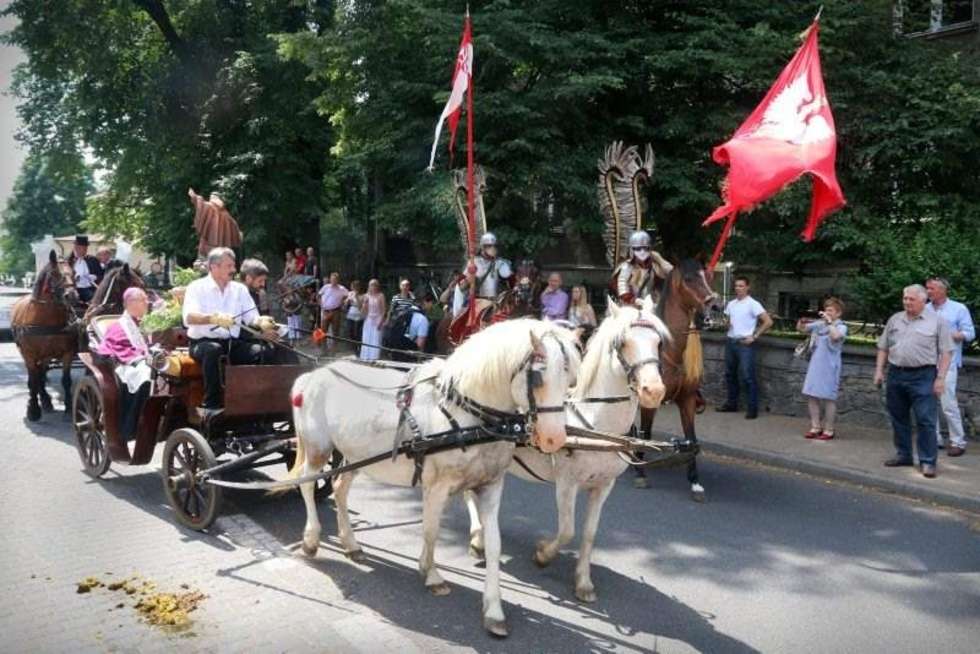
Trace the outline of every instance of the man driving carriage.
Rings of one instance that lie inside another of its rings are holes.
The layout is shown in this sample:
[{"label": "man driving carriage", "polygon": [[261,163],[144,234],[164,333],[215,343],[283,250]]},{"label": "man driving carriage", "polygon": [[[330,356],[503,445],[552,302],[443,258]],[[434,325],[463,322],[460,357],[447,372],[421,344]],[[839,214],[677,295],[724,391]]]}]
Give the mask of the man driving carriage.
[{"label": "man driving carriage", "polygon": [[[226,356],[230,364],[259,364],[265,362],[268,345],[262,341],[275,341],[279,336],[274,322],[270,317],[260,315],[247,287],[241,283],[233,281],[236,257],[232,249],[224,247],[212,248],[207,257],[208,275],[189,284],[185,292],[182,313],[190,343],[189,353],[202,367],[204,386],[204,397],[199,412],[205,419],[222,412],[223,398],[221,387],[221,358]],[[262,340],[247,339],[248,333],[257,333]]]},{"label": "man driving carriage", "polygon": [[616,268],[611,281],[612,289],[621,305],[630,305],[641,306],[644,299],[649,296],[653,296],[655,304],[659,298],[658,278],[663,283],[673,269],[672,264],[667,261],[653,248],[650,234],[643,230],[636,230],[629,237],[630,257]]}]

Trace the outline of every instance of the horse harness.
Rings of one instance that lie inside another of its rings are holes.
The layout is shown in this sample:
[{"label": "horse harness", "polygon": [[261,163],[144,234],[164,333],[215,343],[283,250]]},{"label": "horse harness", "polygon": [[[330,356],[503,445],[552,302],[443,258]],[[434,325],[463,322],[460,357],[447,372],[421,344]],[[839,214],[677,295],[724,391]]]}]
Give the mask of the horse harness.
[{"label": "horse harness", "polygon": [[[512,376],[525,374],[528,409],[527,414],[499,410],[476,401],[458,391],[451,382],[440,388],[441,395],[437,406],[450,425],[450,429],[432,434],[424,434],[411,410],[416,388],[424,384],[436,382],[439,376],[432,375],[394,387],[373,387],[358,383],[342,373],[331,368],[333,374],[361,389],[375,391],[396,391],[396,405],[399,411],[399,419],[390,456],[392,461],[403,453],[414,461],[413,487],[420,481],[426,454],[457,448],[465,450],[468,445],[505,441],[521,445],[529,443],[533,433],[538,414],[564,412],[565,405],[541,406],[537,402],[533,392],[544,385],[545,356],[533,349]],[[454,405],[480,420],[480,424],[470,427],[462,427],[447,407],[447,403]],[[541,338],[554,338],[562,353],[564,368],[567,372],[571,362],[565,346],[557,336],[547,333]],[[411,437],[405,438],[402,434],[407,427]]]}]

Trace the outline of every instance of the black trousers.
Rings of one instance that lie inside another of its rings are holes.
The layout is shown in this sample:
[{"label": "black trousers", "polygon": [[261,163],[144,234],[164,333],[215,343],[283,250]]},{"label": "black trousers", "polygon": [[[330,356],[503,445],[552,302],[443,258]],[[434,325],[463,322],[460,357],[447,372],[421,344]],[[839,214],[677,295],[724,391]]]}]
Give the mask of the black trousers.
[{"label": "black trousers", "polygon": [[263,343],[251,340],[231,338],[233,339],[191,339],[189,351],[192,358],[201,365],[205,389],[202,407],[210,409],[222,408],[223,400],[221,381],[221,357],[226,356],[231,365],[256,365],[264,363],[268,355]]},{"label": "black trousers", "polygon": [[76,292],[78,296],[80,302],[87,303],[91,302],[91,301],[94,296],[96,289],[95,287],[88,287],[86,288],[76,288]]},{"label": "black trousers", "polygon": [[151,383],[147,382],[141,385],[136,393],[131,393],[126,384],[116,379],[119,391],[120,406],[119,415],[119,432],[123,440],[129,441],[136,436],[142,409],[150,393]]}]

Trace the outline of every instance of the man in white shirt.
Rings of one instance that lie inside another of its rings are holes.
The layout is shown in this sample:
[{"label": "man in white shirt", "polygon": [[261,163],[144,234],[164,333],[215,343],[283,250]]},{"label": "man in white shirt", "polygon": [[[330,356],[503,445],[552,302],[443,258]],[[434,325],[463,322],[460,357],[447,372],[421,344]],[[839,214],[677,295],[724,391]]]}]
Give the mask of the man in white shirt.
[{"label": "man in white shirt", "polygon": [[[963,304],[948,298],[949,282],[943,277],[933,277],[926,281],[927,294],[930,301],[926,306],[925,311],[941,316],[949,326],[954,346],[952,361],[946,372],[944,389],[940,399],[941,412],[946,420],[949,436],[948,456],[957,457],[965,453],[966,440],[956,392],[959,370],[962,366],[962,351],[964,344],[971,342],[976,336],[974,324],[969,309]],[[936,422],[936,434],[939,447],[943,447],[938,416]]]},{"label": "man in white shirt", "polygon": [[716,409],[720,412],[734,412],[738,410],[738,399],[740,382],[746,384],[747,404],[746,419],[756,419],[758,414],[758,388],[755,369],[755,341],[772,326],[773,322],[761,304],[749,295],[750,285],[747,277],[737,276],[734,282],[735,298],[728,303],[725,309],[725,314],[729,321],[725,353],[727,400],[725,404]]},{"label": "man in white shirt", "polygon": [[[340,275],[336,272],[332,272],[328,280],[320,290],[318,294],[320,299],[321,317],[321,327],[325,333],[335,336],[340,336],[343,314],[343,307],[349,293],[348,289],[339,283]],[[327,340],[327,347],[332,350],[337,342],[331,338]]]},{"label": "man in white shirt", "polygon": [[[226,355],[230,364],[257,364],[262,362],[264,347],[263,343],[242,338],[242,325],[259,324],[259,313],[246,285],[232,280],[235,273],[235,253],[229,248],[219,247],[211,250],[207,257],[208,275],[193,282],[187,286],[182,307],[182,313],[190,343],[189,353],[202,367],[205,390],[203,402],[200,411],[203,417],[210,417],[221,411],[223,397],[220,381],[220,358]],[[274,330],[263,331],[263,338],[274,340]]]}]

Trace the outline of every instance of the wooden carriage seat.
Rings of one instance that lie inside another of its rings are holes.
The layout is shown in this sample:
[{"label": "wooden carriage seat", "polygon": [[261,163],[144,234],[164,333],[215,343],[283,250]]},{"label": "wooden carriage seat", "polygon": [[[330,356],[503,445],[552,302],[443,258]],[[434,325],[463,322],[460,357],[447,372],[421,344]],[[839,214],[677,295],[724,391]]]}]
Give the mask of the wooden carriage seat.
[{"label": "wooden carriage seat", "polygon": [[108,330],[120,317],[120,315],[101,315],[92,319],[89,326],[90,331],[95,337],[98,342],[103,341]]}]

